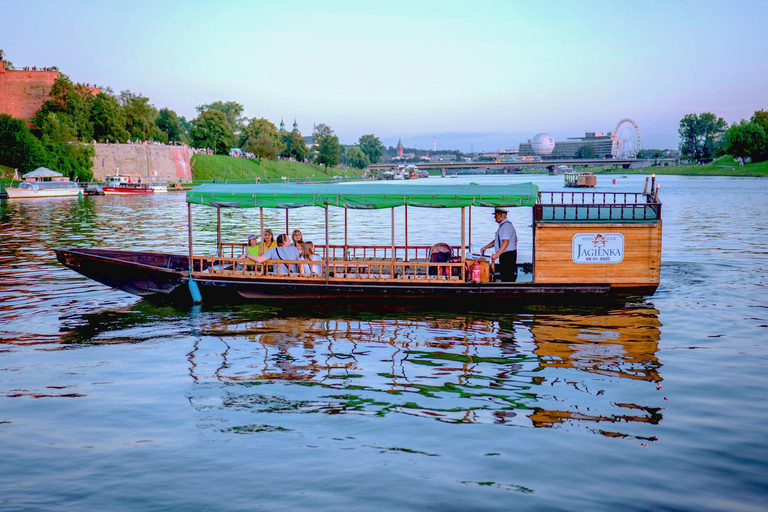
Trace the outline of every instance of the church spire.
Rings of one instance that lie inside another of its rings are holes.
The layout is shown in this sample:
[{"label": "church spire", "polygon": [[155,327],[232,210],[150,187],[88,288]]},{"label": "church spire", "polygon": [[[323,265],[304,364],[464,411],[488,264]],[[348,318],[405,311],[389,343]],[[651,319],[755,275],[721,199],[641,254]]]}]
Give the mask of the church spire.
[{"label": "church spire", "polygon": [[298,126],[297,123],[296,118],[294,119],[293,128],[293,132],[299,132]]},{"label": "church spire", "polygon": [[279,131],[281,132],[285,132],[285,126],[282,116],[281,119]]}]

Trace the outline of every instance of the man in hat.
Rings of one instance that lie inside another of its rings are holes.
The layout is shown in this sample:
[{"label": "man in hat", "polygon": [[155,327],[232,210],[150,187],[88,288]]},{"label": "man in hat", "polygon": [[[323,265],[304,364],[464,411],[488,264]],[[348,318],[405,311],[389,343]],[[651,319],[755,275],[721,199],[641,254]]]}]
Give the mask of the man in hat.
[{"label": "man in hat", "polygon": [[486,250],[493,247],[494,252],[491,256],[492,261],[498,260],[500,268],[500,280],[504,282],[514,282],[517,278],[517,238],[516,231],[512,223],[507,218],[507,210],[502,208],[496,207],[493,212],[495,221],[499,224],[494,240],[481,249],[481,254],[484,255]]}]

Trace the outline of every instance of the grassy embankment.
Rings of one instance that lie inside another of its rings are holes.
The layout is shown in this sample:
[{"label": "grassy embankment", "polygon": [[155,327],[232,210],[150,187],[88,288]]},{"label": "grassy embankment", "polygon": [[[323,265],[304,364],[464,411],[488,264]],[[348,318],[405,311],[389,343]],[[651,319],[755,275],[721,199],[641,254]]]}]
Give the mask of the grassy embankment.
[{"label": "grassy embankment", "polygon": [[192,159],[192,169],[193,179],[199,181],[209,181],[215,178],[216,182],[235,180],[255,181],[256,176],[263,182],[278,182],[283,181],[283,177],[292,181],[325,181],[332,180],[334,176],[341,176],[345,179],[355,178],[362,174],[362,170],[347,168],[327,168],[312,164],[278,160],[268,160],[264,159],[260,161],[254,159],[234,158],[228,156],[195,154]]},{"label": "grassy embankment", "polygon": [[756,163],[746,164],[741,168],[729,155],[718,158],[711,164],[702,165],[692,164],[661,166],[652,166],[639,169],[631,169],[613,168],[609,165],[580,168],[576,170],[604,174],[616,174],[620,175],[635,174],[641,171],[646,174],[673,175],[708,176],[768,176],[768,161]]}]

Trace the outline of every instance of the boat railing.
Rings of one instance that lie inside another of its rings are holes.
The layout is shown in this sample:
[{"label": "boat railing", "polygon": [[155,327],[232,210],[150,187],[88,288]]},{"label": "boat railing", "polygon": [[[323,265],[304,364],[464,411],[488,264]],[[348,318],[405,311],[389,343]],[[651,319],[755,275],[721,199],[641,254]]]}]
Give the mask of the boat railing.
[{"label": "boat railing", "polygon": [[541,205],[566,204],[573,205],[577,204],[584,205],[607,205],[630,204],[636,204],[649,202],[650,195],[643,193],[626,192],[568,191],[539,191],[539,197]]},{"label": "boat railing", "polygon": [[[412,281],[442,280],[464,282],[467,277],[466,268],[463,262],[451,263],[437,263],[394,260],[339,260],[329,261],[327,266],[325,261],[291,260],[269,260],[263,263],[248,261],[239,258],[211,256],[192,256],[192,274],[204,276],[215,275],[226,277],[256,279],[260,278],[294,280],[327,279],[334,282],[355,280]],[[313,269],[319,267],[323,269],[321,273],[304,274],[300,271],[307,266]],[[280,273],[287,266],[289,273]]]},{"label": "boat railing", "polygon": [[621,192],[540,191],[539,196],[541,202],[534,207],[534,219],[538,221],[569,222],[592,221],[605,221],[609,222],[624,221],[658,221],[661,217],[661,203],[656,196],[644,193]]},{"label": "boat railing", "polygon": [[[422,262],[428,261],[430,254],[431,246],[421,245],[412,246],[398,245],[351,245],[328,245],[329,254],[328,258],[332,260],[366,261],[379,260],[392,260]],[[238,258],[245,250],[246,244],[238,242],[222,242],[220,255],[232,258]],[[325,259],[325,245],[315,244],[315,251]],[[452,247],[452,256],[460,256],[461,247]]]},{"label": "boat railing", "polygon": [[621,204],[539,204],[534,207],[534,217],[536,221],[570,222],[593,221],[615,222],[620,221],[658,221],[661,217],[661,203],[655,203]]}]

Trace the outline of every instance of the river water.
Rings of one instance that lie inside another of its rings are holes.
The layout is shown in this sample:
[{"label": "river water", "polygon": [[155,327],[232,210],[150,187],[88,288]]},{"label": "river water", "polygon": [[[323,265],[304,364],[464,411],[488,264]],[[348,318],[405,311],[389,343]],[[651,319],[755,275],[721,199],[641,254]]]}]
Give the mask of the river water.
[{"label": "river water", "polygon": [[[5,510],[651,510],[764,510],[768,499],[768,227],[768,179],[661,176],[664,230],[661,286],[653,297],[599,307],[528,305],[488,313],[460,303],[451,311],[393,306],[375,310],[301,302],[288,306],[202,304],[202,308],[151,303],[88,280],[56,263],[52,248],[65,246],[185,252],[187,243],[184,195],[2,200],[0,211],[0,509]],[[409,210],[409,243],[457,242],[458,210]],[[390,211],[350,212],[350,242],[390,241]],[[533,181],[543,190],[562,190],[562,176],[495,177],[419,180],[419,186],[439,186],[443,183]],[[241,241],[259,225],[256,211],[224,212],[224,240]],[[324,241],[323,210],[292,210],[289,228],[301,227],[305,240]],[[196,250],[211,251],[215,243],[215,210],[195,205]],[[472,222],[475,248],[490,241],[496,228],[488,209],[474,208]],[[519,232],[521,261],[530,261],[530,209],[520,208],[510,215]],[[598,177],[598,190],[642,191],[644,176]],[[343,235],[343,214],[331,211],[332,242]],[[267,212],[267,226],[284,231],[283,212]],[[397,242],[404,238],[400,211],[396,212]]]}]

